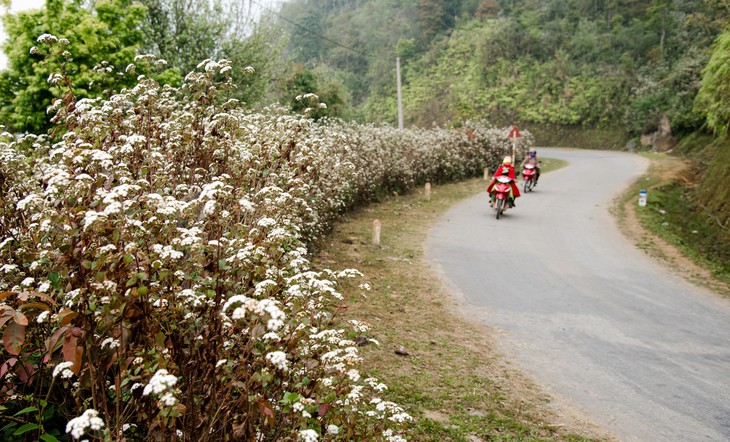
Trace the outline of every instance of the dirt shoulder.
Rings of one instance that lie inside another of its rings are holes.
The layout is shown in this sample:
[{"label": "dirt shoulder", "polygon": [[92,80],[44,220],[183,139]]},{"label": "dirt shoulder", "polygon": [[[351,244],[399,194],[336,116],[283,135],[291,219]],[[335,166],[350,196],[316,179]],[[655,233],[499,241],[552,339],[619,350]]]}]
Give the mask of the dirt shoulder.
[{"label": "dirt shoulder", "polygon": [[685,159],[663,155],[649,155],[650,165],[645,176],[619,197],[615,201],[613,212],[617,219],[621,231],[638,247],[670,269],[696,285],[706,287],[722,296],[730,297],[730,287],[713,276],[712,272],[692,258],[685,254],[642,223],[637,213],[638,203],[638,190],[642,188],[648,188],[649,192],[653,189],[675,180],[683,180],[693,168],[692,163]]}]

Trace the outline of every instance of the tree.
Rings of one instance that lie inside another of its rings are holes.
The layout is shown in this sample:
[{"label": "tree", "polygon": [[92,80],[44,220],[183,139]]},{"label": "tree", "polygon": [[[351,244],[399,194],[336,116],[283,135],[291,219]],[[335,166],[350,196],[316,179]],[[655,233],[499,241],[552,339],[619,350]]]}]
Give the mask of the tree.
[{"label": "tree", "polygon": [[[232,79],[238,88],[231,94],[236,98],[250,104],[255,104],[271,98],[272,90],[277,80],[283,77],[288,69],[289,62],[284,59],[282,54],[287,43],[286,37],[272,21],[270,17],[264,16],[253,28],[252,32],[244,38],[234,37],[222,44],[222,55],[232,63]],[[255,75],[248,74],[249,66],[255,70]]]},{"label": "tree", "polygon": [[420,0],[418,6],[418,19],[423,34],[424,40],[429,41],[444,30],[447,26],[447,15],[442,2],[430,0]]},{"label": "tree", "polygon": [[476,16],[483,19],[495,17],[498,15],[500,9],[498,4],[496,0],[482,0],[478,7],[476,12]]},{"label": "tree", "polygon": [[293,53],[292,58],[298,62],[307,64],[309,68],[320,59],[325,51],[324,45],[331,44],[322,38],[325,36],[324,15],[322,11],[313,5],[301,5],[301,8],[292,8],[291,11],[294,15],[292,22],[297,24],[289,29],[293,38],[290,38],[290,49]]},{"label": "tree", "polygon": [[184,74],[195,69],[203,59],[217,59],[221,55],[222,45],[227,39],[227,34],[233,25],[234,17],[225,11],[224,4],[221,0],[140,0],[149,10],[144,22],[145,33],[144,48],[147,52],[152,53],[167,61],[171,66],[178,69]]},{"label": "tree", "polygon": [[727,135],[730,131],[730,26],[717,39],[711,58],[702,73],[702,83],[695,101],[695,106],[706,118],[706,124],[713,131],[720,134]]},{"label": "tree", "polygon": [[316,73],[307,69],[302,65],[296,65],[288,78],[284,87],[285,95],[284,100],[288,101],[290,108],[295,112],[303,112],[316,120],[327,116],[332,117],[339,117],[343,115],[345,105],[344,94],[341,84],[333,80],[326,81],[322,87]]},{"label": "tree", "polygon": [[[99,96],[107,87],[131,85],[134,80],[131,75],[118,77],[116,85],[107,83],[105,77],[94,72],[94,67],[104,62],[104,69],[123,69],[133,61],[143,36],[140,28],[145,12],[145,7],[131,0],[99,0],[93,9],[85,8],[83,0],[47,0],[43,9],[4,15],[3,22],[8,38],[2,47],[8,56],[8,69],[0,73],[0,119],[10,129],[21,132],[41,133],[50,127],[49,118],[46,111],[55,97],[59,97],[64,89],[70,87],[76,98]],[[41,51],[31,47],[43,45],[39,38],[42,34],[49,43],[54,39],[65,48],[55,53],[55,57],[64,62],[66,73],[74,80],[68,85],[52,84],[49,89],[48,84],[54,71]]]}]

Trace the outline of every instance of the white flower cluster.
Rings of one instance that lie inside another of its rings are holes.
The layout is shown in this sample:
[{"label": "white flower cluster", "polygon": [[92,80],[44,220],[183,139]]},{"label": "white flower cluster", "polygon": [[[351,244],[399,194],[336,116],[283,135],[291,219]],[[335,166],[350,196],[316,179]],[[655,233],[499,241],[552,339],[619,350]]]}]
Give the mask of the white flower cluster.
[{"label": "white flower cluster", "polygon": [[72,419],[67,424],[66,429],[66,433],[69,433],[75,439],[79,439],[85,434],[87,430],[98,431],[105,427],[105,422],[99,417],[99,413],[93,409],[86,409],[82,415]]},{"label": "white flower cluster", "polygon": [[177,383],[178,379],[175,375],[169,374],[167,370],[163,369],[159,369],[153,376],[143,390],[143,395],[146,396],[152,394],[159,394],[166,391]]},{"label": "white flower cluster", "polygon": [[278,370],[285,371],[289,368],[289,362],[287,359],[287,353],[280,351],[274,351],[266,355],[266,360],[276,367]]},{"label": "white flower cluster", "polygon": [[56,36],[49,34],[46,34],[48,33],[40,35],[37,39],[38,43],[49,44],[53,44],[57,42],[58,42],[58,38]]},{"label": "white flower cluster", "polygon": [[319,435],[317,431],[310,429],[304,429],[306,430],[302,430],[299,434],[299,439],[303,442],[317,442],[319,439]]},{"label": "white flower cluster", "polygon": [[50,311],[44,311],[40,313],[36,319],[37,324],[38,323],[42,323],[45,322],[50,315]]},{"label": "white flower cluster", "polygon": [[[193,404],[205,391],[206,379],[179,379],[162,368],[152,375],[148,355],[156,355],[173,371],[172,361],[187,360],[196,347],[220,341],[208,363],[217,365],[216,373],[234,380],[238,370],[249,369],[277,377],[278,386],[293,389],[305,379],[317,386],[317,395],[337,398],[331,402],[367,418],[366,411],[393,429],[393,439],[408,420],[398,409],[374,401],[387,387],[373,379],[363,379],[356,366],[362,361],[351,336],[363,335],[369,328],[360,322],[334,326],[334,310],[343,297],[338,288],[340,280],[363,276],[354,269],[313,271],[307,246],[322,236],[342,213],[386,193],[405,191],[425,181],[442,182],[480,174],[485,166],[495,165],[511,146],[503,130],[476,122],[461,130],[434,129],[401,131],[390,127],[329,121],[322,124],[272,108],[250,114],[235,100],[222,98],[219,92],[231,87],[231,62],[204,60],[179,88],[161,85],[142,75],[137,85],[104,99],[80,99],[73,108],[58,100],[50,110],[69,124],[58,141],[31,135],[0,143],[0,175],[6,177],[7,197],[0,201],[5,234],[0,239],[0,289],[32,289],[51,297],[70,315],[91,309],[95,338],[106,354],[118,349],[135,356],[132,366],[141,379],[151,378],[144,387],[135,379],[115,388],[155,397],[164,408],[185,400],[174,388],[180,383]],[[118,335],[120,317],[126,322],[150,321],[173,329],[191,347],[179,348],[148,336]],[[31,325],[57,329],[67,323],[46,311]],[[134,74],[137,65],[165,65],[154,57],[140,54],[126,70]],[[307,428],[308,410],[300,409],[291,428]],[[278,405],[280,398],[266,388],[250,392]],[[71,366],[61,362],[52,373],[67,379]],[[40,44],[64,43],[49,34],[38,38]],[[325,427],[327,436],[348,433],[332,425]],[[324,438],[314,430],[304,430],[299,438]],[[309,93],[298,98],[318,106],[318,96]],[[132,308],[141,299],[148,303],[142,316]],[[522,145],[529,146],[530,134],[523,132]],[[219,329],[211,326],[212,317],[221,322]]]},{"label": "white flower cluster", "polygon": [[62,379],[66,379],[70,378],[75,374],[69,368],[73,366],[73,362],[61,362],[54,368],[53,375],[54,378],[60,374]]}]

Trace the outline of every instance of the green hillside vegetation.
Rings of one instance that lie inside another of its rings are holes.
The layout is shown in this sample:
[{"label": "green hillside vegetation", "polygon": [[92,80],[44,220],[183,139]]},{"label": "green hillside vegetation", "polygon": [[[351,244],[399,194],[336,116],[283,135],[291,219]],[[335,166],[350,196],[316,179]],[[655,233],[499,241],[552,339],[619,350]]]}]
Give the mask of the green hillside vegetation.
[{"label": "green hillside vegetation", "polygon": [[479,116],[500,123],[531,125],[567,125],[585,127],[618,127],[633,136],[653,131],[667,115],[676,134],[700,129],[703,118],[692,106],[702,71],[708,60],[710,46],[727,22],[727,6],[718,1],[493,1],[370,1],[294,0],[284,4],[282,15],[306,28],[289,26],[293,35],[287,48],[293,58],[319,73],[324,65],[346,87],[354,115],[366,121],[395,121],[395,58],[400,55],[403,68],[404,112],[408,125],[455,124]]},{"label": "green hillside vegetation", "polygon": [[702,259],[710,260],[720,273],[730,274],[730,233],[730,211],[728,127],[730,120],[730,34],[727,30],[730,5],[718,0],[681,1],[659,0],[566,1],[498,0],[469,1],[393,0],[293,0],[285,4],[281,13],[291,34],[287,50],[291,57],[323,80],[337,83],[343,91],[342,113],[364,121],[396,122],[395,57],[400,57],[403,82],[404,117],[407,126],[458,126],[471,119],[484,118],[499,124],[515,124],[533,131],[538,145],[623,149],[630,145],[642,150],[661,147],[638,142],[641,136],[654,134],[663,124],[669,131],[664,148],[693,159],[697,173],[663,190],[661,201],[651,202],[657,213],[674,214],[671,224],[661,214],[654,226],[672,225],[658,230]]}]

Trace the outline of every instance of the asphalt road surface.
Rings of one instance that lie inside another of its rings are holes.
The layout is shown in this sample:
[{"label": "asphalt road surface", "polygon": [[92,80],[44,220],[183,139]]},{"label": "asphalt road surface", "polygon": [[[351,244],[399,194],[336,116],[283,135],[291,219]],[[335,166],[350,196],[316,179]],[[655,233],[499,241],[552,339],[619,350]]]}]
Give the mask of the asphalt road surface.
[{"label": "asphalt road surface", "polygon": [[548,391],[624,441],[730,441],[730,301],[688,283],[652,259],[621,235],[609,210],[614,197],[642,174],[648,164],[642,158],[628,153],[561,149],[540,149],[540,156],[568,160],[570,166],[542,176],[535,191],[517,199],[517,207],[496,221],[485,193],[465,200],[451,208],[428,235],[426,256],[458,294],[472,318],[499,330],[502,350]]}]

